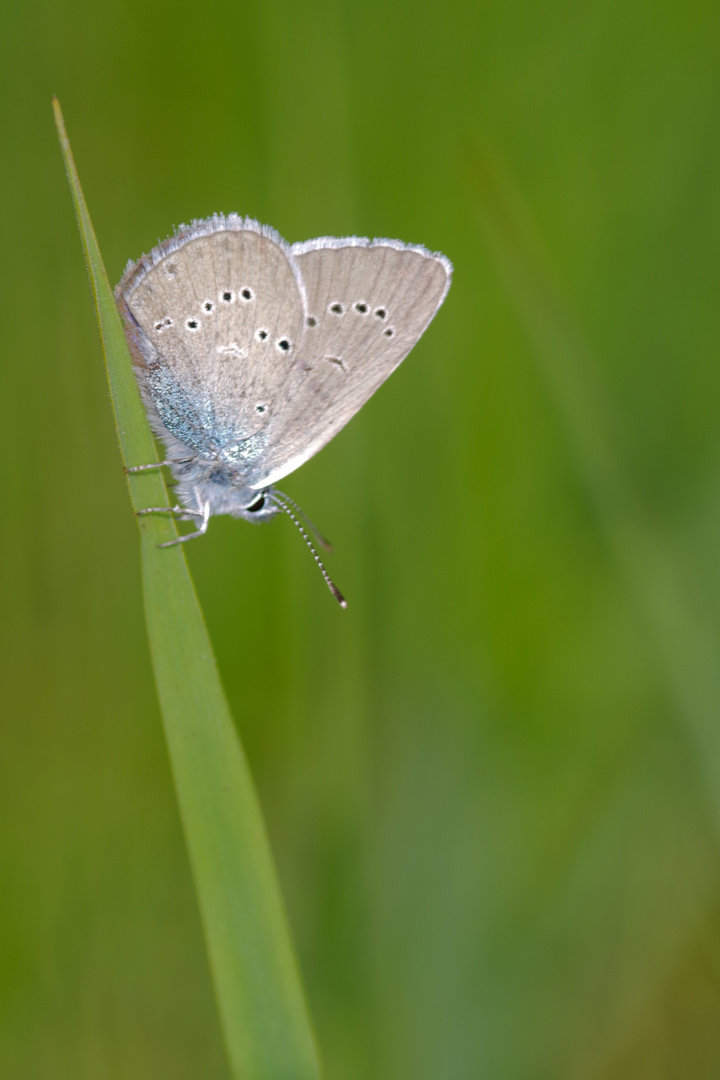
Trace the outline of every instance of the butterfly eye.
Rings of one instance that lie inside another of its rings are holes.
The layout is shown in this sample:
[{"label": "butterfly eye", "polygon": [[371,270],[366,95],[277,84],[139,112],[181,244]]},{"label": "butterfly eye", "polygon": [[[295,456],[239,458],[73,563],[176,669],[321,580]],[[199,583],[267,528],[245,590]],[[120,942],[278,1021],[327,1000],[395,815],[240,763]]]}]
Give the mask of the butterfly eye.
[{"label": "butterfly eye", "polygon": [[250,505],[246,507],[246,510],[251,513],[256,513],[262,510],[265,505],[265,495],[261,492],[255,500]]}]

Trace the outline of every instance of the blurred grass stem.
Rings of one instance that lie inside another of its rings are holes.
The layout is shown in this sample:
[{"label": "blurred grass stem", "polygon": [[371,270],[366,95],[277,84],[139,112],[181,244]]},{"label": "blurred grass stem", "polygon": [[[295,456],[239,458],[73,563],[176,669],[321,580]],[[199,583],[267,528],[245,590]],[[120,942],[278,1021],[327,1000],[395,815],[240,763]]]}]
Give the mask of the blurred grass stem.
[{"label": "blurred grass stem", "polygon": [[720,732],[716,704],[720,695],[719,668],[708,623],[692,596],[691,584],[686,581],[671,543],[651,521],[618,454],[612,435],[614,417],[590,350],[569,311],[559,286],[555,283],[527,207],[502,162],[485,146],[469,156],[466,168],[482,228],[501,269],[508,291],[529,331],[550,390],[563,423],[572,452],[618,567],[637,599],[654,638],[678,713],[692,736],[698,770],[703,777],[716,828],[720,832]]},{"label": "blurred grass stem", "polygon": [[[170,514],[139,517],[144,601],[153,666],[181,815],[192,866],[217,1000],[233,1075],[252,1080],[317,1080],[321,1072],[264,826],[255,790],[222,688],[208,635],[181,545],[162,550],[158,546],[178,536]],[[121,324],[78,178],[58,101],[53,100],[55,118],[96,306],[121,453],[126,467],[157,462],[156,449],[139,394]],[[133,507],[170,506],[160,470],[127,475]]]}]

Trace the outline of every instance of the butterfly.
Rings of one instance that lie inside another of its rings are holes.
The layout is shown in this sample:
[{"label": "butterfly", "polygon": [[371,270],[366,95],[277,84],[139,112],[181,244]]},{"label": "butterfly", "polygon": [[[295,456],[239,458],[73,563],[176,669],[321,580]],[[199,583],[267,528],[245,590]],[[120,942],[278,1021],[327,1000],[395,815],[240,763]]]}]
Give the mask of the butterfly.
[{"label": "butterfly", "polygon": [[300,508],[274,485],[314,455],[345,426],[415,345],[444,300],[451,282],[452,266],[446,256],[394,240],[325,237],[290,245],[273,229],[246,217],[218,214],[183,227],[136,262],[129,263],[115,293],[151,427],[167,448],[164,462],[135,469],[169,467],[175,479],[179,506],[147,509],[144,513],[169,512],[196,523],[196,529],[169,543],[183,542],[204,534],[212,514],[227,514],[257,522],[285,511],[300,529],[336,599],[346,606],[315,551],[300,518],[322,539]]}]

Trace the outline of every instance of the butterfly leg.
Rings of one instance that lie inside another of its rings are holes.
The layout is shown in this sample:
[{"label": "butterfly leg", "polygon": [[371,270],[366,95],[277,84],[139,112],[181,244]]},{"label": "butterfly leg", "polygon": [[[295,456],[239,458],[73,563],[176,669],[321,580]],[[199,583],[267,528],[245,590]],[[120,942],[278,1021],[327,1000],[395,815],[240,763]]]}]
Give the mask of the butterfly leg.
[{"label": "butterfly leg", "polygon": [[171,465],[171,463],[163,460],[162,462],[152,463],[144,465],[139,465],[130,467],[126,467],[125,471],[128,473],[135,473],[157,469]]},{"label": "butterfly leg", "polygon": [[197,538],[205,534],[207,530],[210,514],[210,505],[207,501],[203,503],[199,496],[196,488],[195,495],[198,505],[198,511],[185,510],[184,512],[189,516],[201,518],[200,526],[196,531],[180,536],[173,540],[159,545],[162,549]]},{"label": "butterfly leg", "polygon": [[181,506],[177,505],[173,507],[162,507],[146,508],[136,511],[137,516],[148,514],[161,513],[169,513],[189,517],[198,517],[202,518],[204,514],[202,510],[190,510]]},{"label": "butterfly leg", "polygon": [[197,461],[197,458],[188,458],[184,459],[176,459],[128,467],[125,468],[125,472],[129,474],[159,469],[165,467],[171,468],[174,466],[183,466],[190,465]]}]

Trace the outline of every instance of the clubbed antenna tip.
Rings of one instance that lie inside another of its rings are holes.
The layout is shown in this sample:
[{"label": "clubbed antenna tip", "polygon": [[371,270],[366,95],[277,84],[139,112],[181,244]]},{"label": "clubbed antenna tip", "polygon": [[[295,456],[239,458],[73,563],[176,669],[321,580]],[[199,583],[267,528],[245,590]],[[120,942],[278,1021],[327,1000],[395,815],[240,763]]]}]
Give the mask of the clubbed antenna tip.
[{"label": "clubbed antenna tip", "polygon": [[301,509],[291,500],[282,493],[272,490],[267,493],[269,498],[288,515],[303,537],[315,560],[329,589],[342,609],[346,609],[348,605],[344,597],[332,580],[326,570],[306,531],[296,515],[291,508],[292,505],[303,518],[316,535],[321,545],[327,550],[331,550],[330,546],[317,531]]}]

